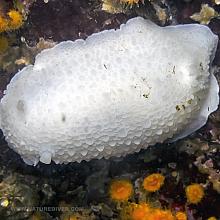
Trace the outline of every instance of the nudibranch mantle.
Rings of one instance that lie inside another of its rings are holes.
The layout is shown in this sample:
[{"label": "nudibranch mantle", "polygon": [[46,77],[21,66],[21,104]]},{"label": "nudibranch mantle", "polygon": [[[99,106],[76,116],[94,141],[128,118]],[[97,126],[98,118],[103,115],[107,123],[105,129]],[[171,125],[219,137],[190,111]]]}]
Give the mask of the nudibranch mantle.
[{"label": "nudibranch mantle", "polygon": [[17,73],[8,85],[0,104],[0,126],[10,147],[20,154],[24,161],[29,164],[35,165],[40,161],[49,165],[52,159],[56,163],[66,163],[74,161],[90,160],[94,158],[108,158],[112,156],[122,156],[170,139],[176,139],[181,138],[195,131],[205,124],[210,113],[216,110],[219,102],[217,81],[211,72],[211,65],[217,45],[218,37],[206,26],[195,24],[160,27],[140,17],[135,17],[124,24],[117,30],[108,30],[92,35],[85,40],[68,41],[62,42],[50,49],[46,49],[36,56],[35,65],[29,65]]}]

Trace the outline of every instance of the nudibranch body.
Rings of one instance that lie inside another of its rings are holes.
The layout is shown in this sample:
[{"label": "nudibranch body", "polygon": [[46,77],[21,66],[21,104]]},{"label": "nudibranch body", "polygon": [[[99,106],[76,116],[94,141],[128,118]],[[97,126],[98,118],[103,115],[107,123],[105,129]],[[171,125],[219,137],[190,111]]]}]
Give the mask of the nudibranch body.
[{"label": "nudibranch body", "polygon": [[65,163],[114,156],[121,156],[138,151],[142,148],[170,139],[176,139],[186,136],[204,125],[210,113],[217,109],[219,100],[218,95],[218,84],[210,69],[211,63],[214,56],[218,40],[208,27],[199,24],[170,26],[162,28],[143,18],[138,17],[130,20],[118,30],[110,30],[91,35],[85,40],[68,41],[60,43],[53,48],[42,51],[36,58],[35,64],[25,67],[13,77],[0,104],[0,126],[10,147],[20,154],[26,163],[36,165],[39,160],[44,163],[50,163],[52,159],[56,163]]}]

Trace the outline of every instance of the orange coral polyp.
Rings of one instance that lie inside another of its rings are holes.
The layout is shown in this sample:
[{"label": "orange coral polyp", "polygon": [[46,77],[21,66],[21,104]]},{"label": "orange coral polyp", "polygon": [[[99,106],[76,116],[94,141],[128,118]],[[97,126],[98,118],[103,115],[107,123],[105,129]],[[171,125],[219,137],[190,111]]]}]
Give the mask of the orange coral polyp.
[{"label": "orange coral polyp", "polygon": [[10,19],[9,22],[9,29],[17,29],[21,27],[23,23],[23,18],[20,12],[19,12],[15,10],[12,10],[8,12],[8,15]]},{"label": "orange coral polyp", "polygon": [[165,177],[162,175],[158,173],[153,173],[155,174],[152,174],[146,177],[143,182],[143,188],[148,191],[150,192],[154,192],[160,189],[161,187],[164,183]]},{"label": "orange coral polyp", "polygon": [[8,27],[8,21],[4,18],[0,16],[0,33],[6,31]]},{"label": "orange coral polyp", "polygon": [[133,209],[131,212],[131,220],[147,220],[148,218],[148,214],[149,214],[151,210],[149,205],[146,203],[143,203],[139,204],[134,204]]},{"label": "orange coral polyp", "polygon": [[151,220],[175,220],[174,216],[172,215],[171,211],[167,210],[156,209],[154,210],[149,214],[148,219]]},{"label": "orange coral polyp", "polygon": [[208,220],[217,220],[217,218],[213,216],[211,217],[209,217]]},{"label": "orange coral polyp", "polygon": [[187,220],[187,216],[185,212],[178,211],[180,212],[177,212],[175,216],[176,218],[176,220]]},{"label": "orange coral polyp", "polygon": [[199,184],[192,184],[188,186],[187,186],[185,190],[186,194],[187,200],[189,203],[196,204],[198,203],[203,199],[204,195],[204,191],[203,187]]},{"label": "orange coral polyp", "polygon": [[130,181],[126,180],[116,180],[112,182],[110,186],[110,196],[112,200],[119,201],[126,201],[130,198],[133,193],[133,187]]},{"label": "orange coral polyp", "polygon": [[140,1],[138,0],[121,0],[121,2],[127,4],[131,5],[136,4]]},{"label": "orange coral polyp", "polygon": [[9,18],[5,18],[1,16],[0,17],[0,33],[3,32],[12,30],[20,28],[23,24],[23,17],[21,13],[13,9],[14,10],[11,10],[7,13],[8,17]]}]

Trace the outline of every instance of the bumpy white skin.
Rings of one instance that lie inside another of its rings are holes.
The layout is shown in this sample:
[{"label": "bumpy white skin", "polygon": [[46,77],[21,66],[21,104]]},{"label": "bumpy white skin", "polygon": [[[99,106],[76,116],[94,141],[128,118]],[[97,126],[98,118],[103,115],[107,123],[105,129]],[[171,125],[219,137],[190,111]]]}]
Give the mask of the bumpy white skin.
[{"label": "bumpy white skin", "polygon": [[207,27],[195,24],[191,25],[181,25],[162,28],[139,17],[130,20],[118,30],[111,30],[92,35],[85,40],[63,42],[51,49],[45,50],[37,56],[34,66],[30,65],[17,73],[8,86],[0,105],[1,128],[10,147],[20,154],[26,163],[36,165],[39,161],[50,164],[51,159],[57,163],[65,163],[105,157],[125,155],[170,138],[176,139],[187,135],[204,125],[209,114],[218,108],[218,86],[215,78],[209,72],[209,66],[215,53],[218,38]]}]

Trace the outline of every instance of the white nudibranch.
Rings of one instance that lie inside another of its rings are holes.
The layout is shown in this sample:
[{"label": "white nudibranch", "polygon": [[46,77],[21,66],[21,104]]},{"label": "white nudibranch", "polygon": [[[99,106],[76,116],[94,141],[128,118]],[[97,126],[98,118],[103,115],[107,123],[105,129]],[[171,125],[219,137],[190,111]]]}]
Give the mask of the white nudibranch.
[{"label": "white nudibranch", "polygon": [[211,72],[211,66],[217,46],[218,38],[207,26],[195,24],[160,27],[147,20],[138,17],[130,20],[118,30],[110,30],[91,35],[85,40],[68,41],[60,43],[53,48],[42,51],[36,58],[35,63],[24,68],[13,77],[0,104],[0,126],[10,147],[20,154],[26,163],[36,165],[39,161],[49,164],[52,160],[56,163],[67,163],[73,161],[89,160],[95,158],[108,158],[112,156],[122,156],[170,139],[174,140],[185,136],[195,131],[205,124],[210,113],[216,110],[219,102],[217,81]]}]

